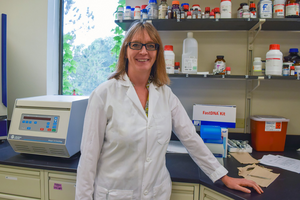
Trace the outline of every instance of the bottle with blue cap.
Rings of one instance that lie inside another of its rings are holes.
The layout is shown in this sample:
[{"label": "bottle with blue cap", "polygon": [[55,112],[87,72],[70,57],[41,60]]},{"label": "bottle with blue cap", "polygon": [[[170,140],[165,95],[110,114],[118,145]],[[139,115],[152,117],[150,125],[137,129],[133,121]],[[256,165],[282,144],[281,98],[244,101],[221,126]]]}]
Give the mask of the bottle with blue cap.
[{"label": "bottle with blue cap", "polygon": [[290,57],[292,62],[295,63],[296,61],[296,59],[300,59],[300,57],[298,53],[298,51],[299,53],[298,48],[290,48],[289,53],[290,53],[289,56]]},{"label": "bottle with blue cap", "polygon": [[132,19],[131,16],[131,6],[126,6],[126,8],[124,14],[124,20],[131,20]]},{"label": "bottle with blue cap", "polygon": [[148,18],[151,19],[158,19],[158,11],[157,0],[149,0],[148,7],[147,5],[148,14]]}]

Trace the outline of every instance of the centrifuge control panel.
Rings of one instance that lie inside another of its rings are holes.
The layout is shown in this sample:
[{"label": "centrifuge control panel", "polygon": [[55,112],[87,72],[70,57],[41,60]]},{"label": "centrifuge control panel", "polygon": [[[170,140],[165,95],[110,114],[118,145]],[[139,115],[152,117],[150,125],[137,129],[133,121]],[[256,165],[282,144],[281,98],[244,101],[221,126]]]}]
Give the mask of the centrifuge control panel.
[{"label": "centrifuge control panel", "polygon": [[38,115],[26,114],[22,114],[20,122],[19,130],[37,131],[40,132],[48,132],[57,133],[59,122],[59,116],[45,115]]}]

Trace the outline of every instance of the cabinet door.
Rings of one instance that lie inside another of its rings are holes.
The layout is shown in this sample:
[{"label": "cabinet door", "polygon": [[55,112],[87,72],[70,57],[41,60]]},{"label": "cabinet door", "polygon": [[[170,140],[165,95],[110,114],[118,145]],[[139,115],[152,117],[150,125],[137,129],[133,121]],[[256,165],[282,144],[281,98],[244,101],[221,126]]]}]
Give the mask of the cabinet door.
[{"label": "cabinet door", "polygon": [[172,184],[172,191],[170,200],[198,200],[199,196],[199,184],[188,183],[184,183],[174,182]]},{"label": "cabinet door", "polygon": [[202,185],[200,185],[200,200],[233,200],[233,199],[226,196],[217,192]]},{"label": "cabinet door", "polygon": [[60,200],[75,199],[76,179],[76,174],[68,173],[63,174],[61,173],[49,173],[49,180],[48,184],[49,194],[49,199],[52,200]]},{"label": "cabinet door", "polygon": [[[25,168],[10,167],[0,166],[0,193],[10,195],[16,195],[29,198],[35,198],[40,199],[41,197],[41,174],[42,172],[38,170],[33,170]],[[3,195],[0,198],[4,198]]]}]

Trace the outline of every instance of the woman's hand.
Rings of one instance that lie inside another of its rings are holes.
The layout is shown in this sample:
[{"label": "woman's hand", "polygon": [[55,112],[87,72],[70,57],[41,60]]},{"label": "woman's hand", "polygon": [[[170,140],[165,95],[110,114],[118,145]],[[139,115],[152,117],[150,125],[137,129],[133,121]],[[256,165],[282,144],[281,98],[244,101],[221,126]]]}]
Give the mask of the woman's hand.
[{"label": "woman's hand", "polygon": [[263,191],[259,185],[253,181],[242,178],[233,178],[226,175],[220,179],[222,180],[222,181],[228,188],[236,190],[239,190],[246,193],[251,193],[251,190],[246,188],[247,187],[251,187],[255,189],[259,194],[263,193]]}]

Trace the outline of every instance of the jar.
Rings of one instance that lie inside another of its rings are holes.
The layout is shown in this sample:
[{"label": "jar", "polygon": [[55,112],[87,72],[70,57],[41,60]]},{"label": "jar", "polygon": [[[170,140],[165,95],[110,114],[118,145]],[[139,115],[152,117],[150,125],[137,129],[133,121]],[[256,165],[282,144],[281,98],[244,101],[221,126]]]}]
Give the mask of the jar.
[{"label": "jar", "polygon": [[214,14],[216,19],[219,19],[220,17],[220,8],[216,7],[214,10]]},{"label": "jar", "polygon": [[240,3],[240,6],[237,11],[237,18],[242,18],[243,16],[243,6],[245,5],[249,5],[246,3]]},{"label": "jar", "polygon": [[180,73],[180,62],[175,62],[174,73]]},{"label": "jar", "polygon": [[254,57],[253,66],[253,68],[252,75],[256,75],[257,76],[262,75],[262,64],[261,57]]},{"label": "jar", "polygon": [[250,14],[249,7],[248,5],[244,5],[243,8],[243,15],[242,13],[243,17],[244,18],[250,18]]},{"label": "jar", "polygon": [[205,14],[204,14],[206,19],[208,19],[210,16],[210,7],[205,7]]},{"label": "jar", "polygon": [[126,6],[126,9],[124,15],[124,20],[131,20],[132,19],[131,16],[131,6]]},{"label": "jar", "polygon": [[177,18],[177,14],[180,10],[179,9],[179,1],[172,1],[172,19],[176,19]]},{"label": "jar", "polygon": [[168,3],[167,5],[166,0],[162,0],[160,5],[159,6],[158,11],[159,9],[158,19],[165,19],[168,9]]},{"label": "jar", "polygon": [[214,68],[216,72],[216,74],[224,75],[225,74],[226,66],[225,62],[224,57],[223,55],[218,55],[216,60],[215,61],[215,66]]},{"label": "jar", "polygon": [[284,76],[289,76],[290,74],[289,65],[283,65],[283,69],[282,74]]},{"label": "jar", "polygon": [[299,0],[286,0],[286,1],[285,5],[286,9],[285,17],[288,18],[299,18]]}]

